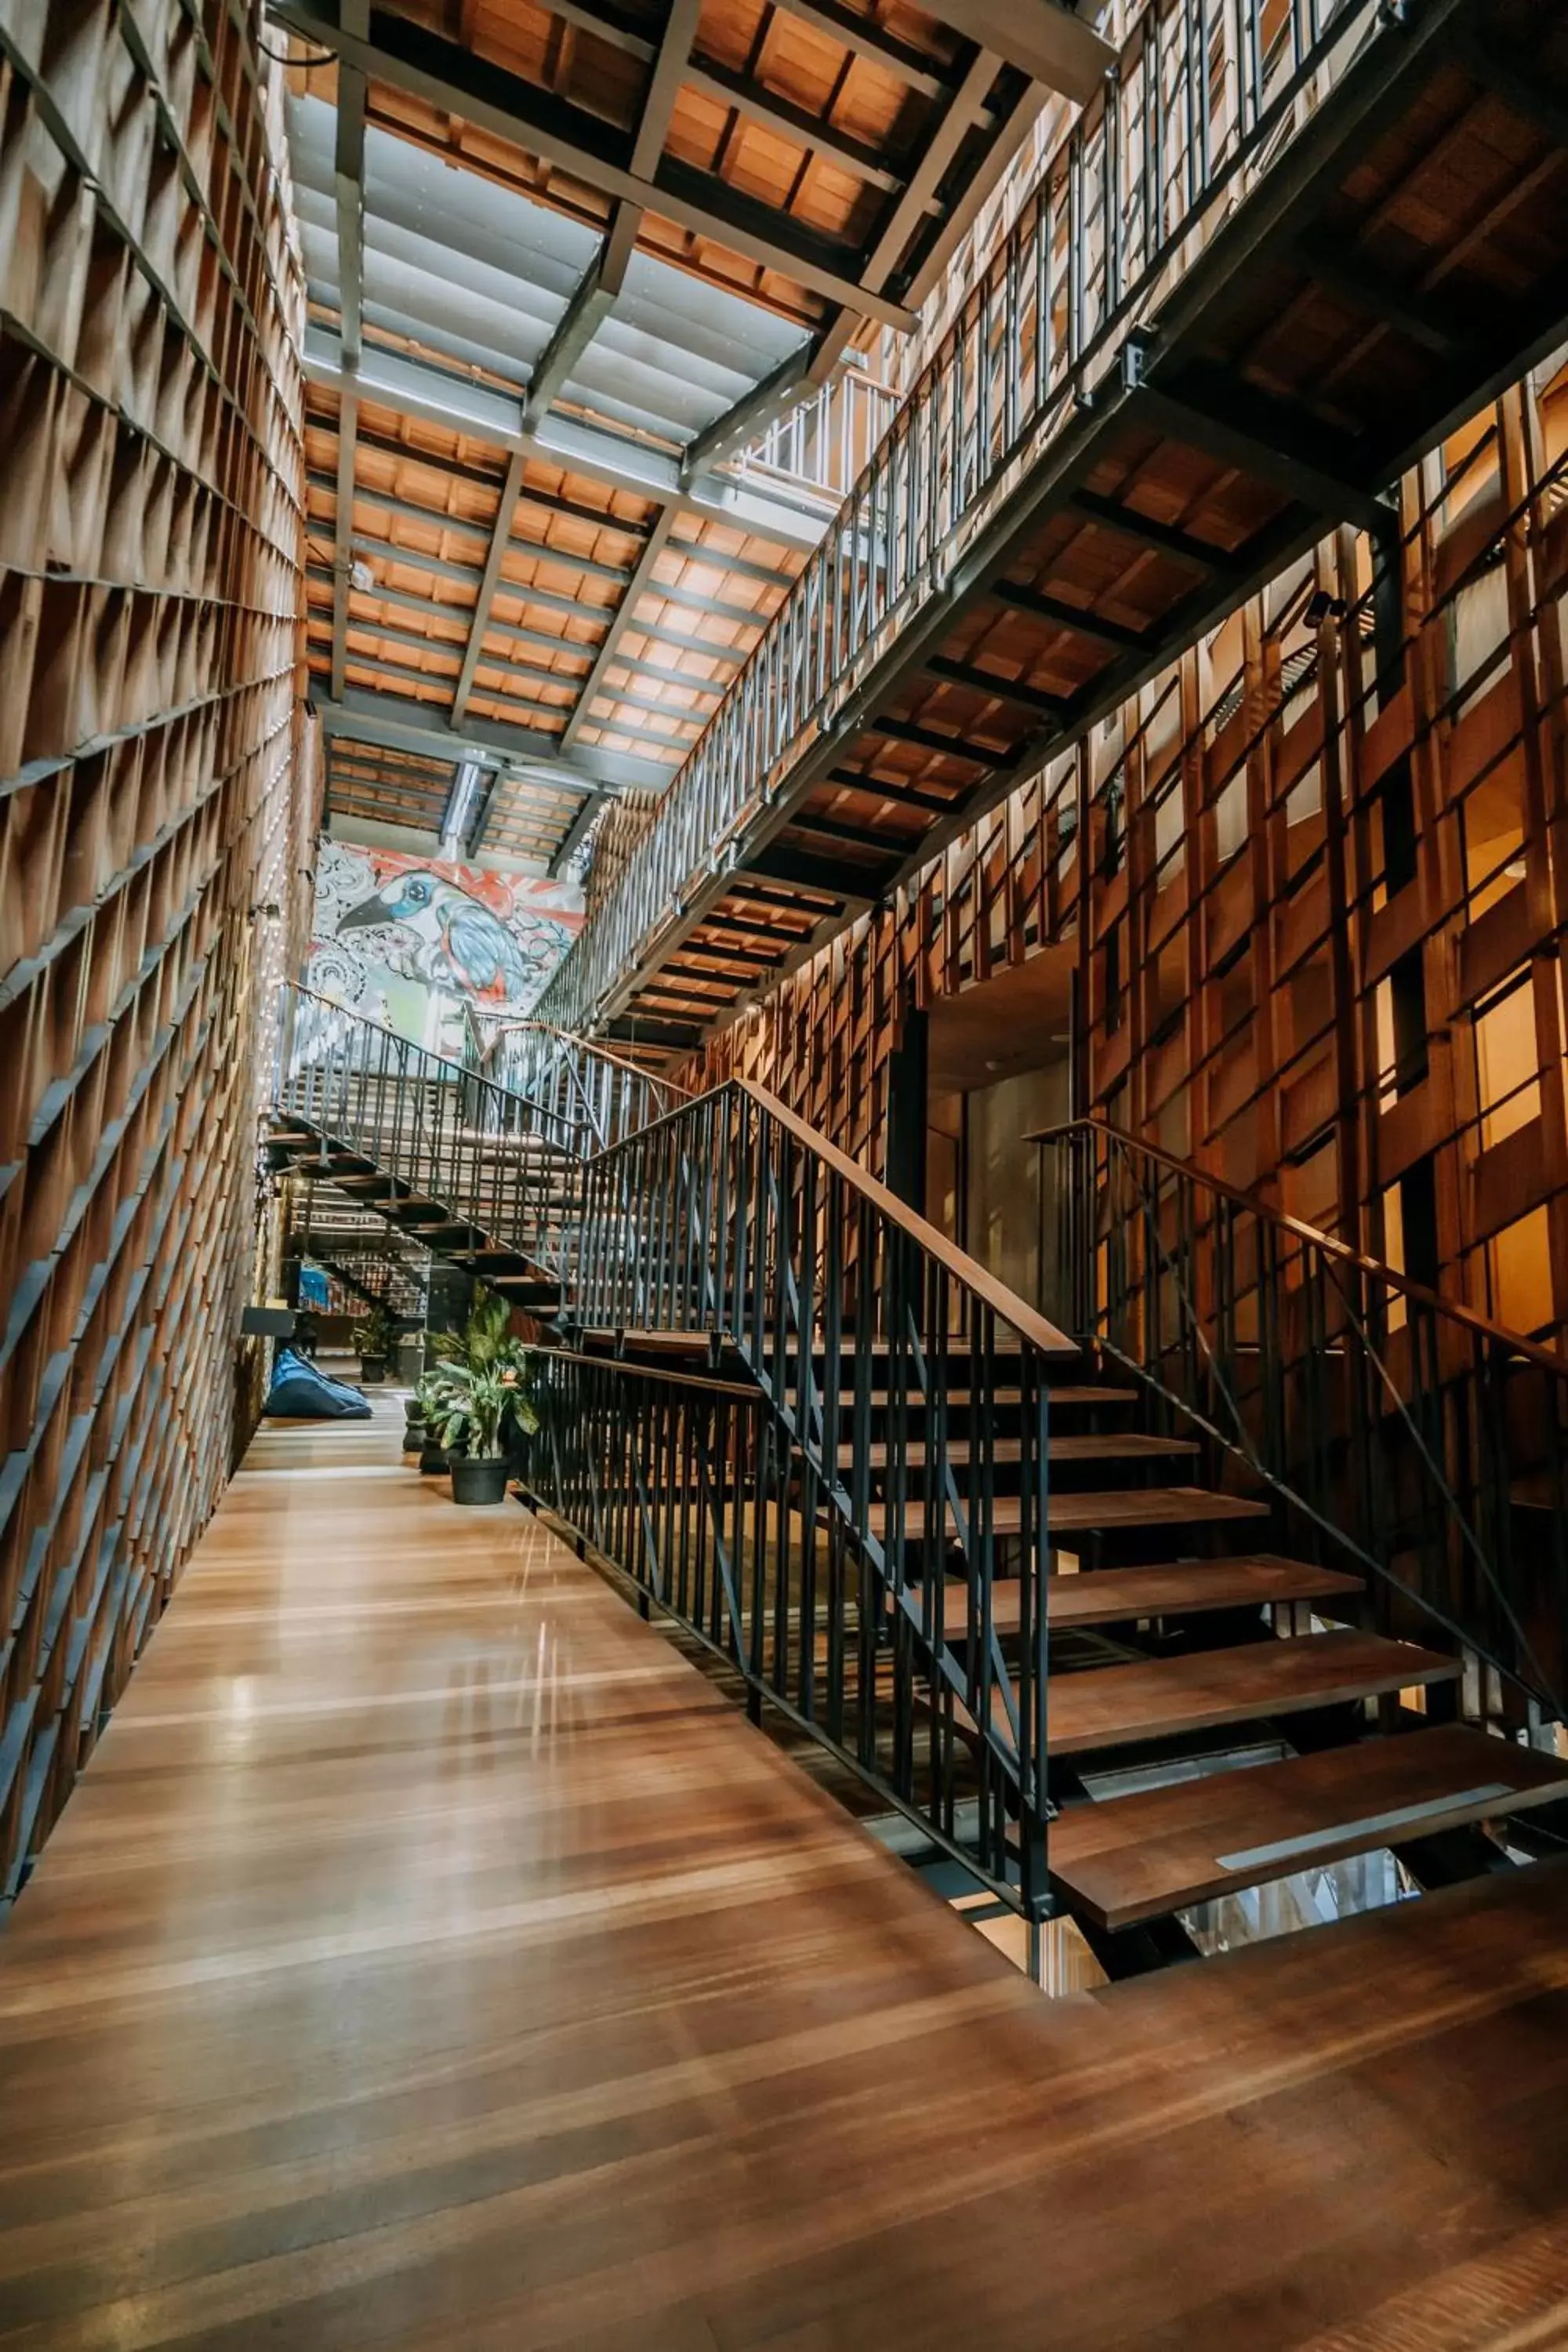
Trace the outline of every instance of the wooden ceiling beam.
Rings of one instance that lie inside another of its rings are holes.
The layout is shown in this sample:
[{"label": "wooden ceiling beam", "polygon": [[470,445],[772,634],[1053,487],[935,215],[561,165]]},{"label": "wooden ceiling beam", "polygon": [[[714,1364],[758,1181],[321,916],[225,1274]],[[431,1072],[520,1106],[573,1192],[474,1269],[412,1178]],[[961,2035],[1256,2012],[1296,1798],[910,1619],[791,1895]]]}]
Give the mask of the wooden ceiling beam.
[{"label": "wooden ceiling beam", "polygon": [[875,63],[928,98],[940,99],[951,89],[942,62],[885,30],[871,17],[831,0],[775,0],[782,12],[811,26],[853,53]]},{"label": "wooden ceiling beam", "polygon": [[1295,501],[1331,523],[1349,523],[1377,540],[1397,520],[1387,502],[1334,469],[1332,459],[1306,445],[1284,406],[1230,382],[1194,380],[1188,370],[1178,393],[1146,383],[1134,395],[1138,420],[1167,438],[1267,485],[1281,498]]},{"label": "wooden ceiling beam", "polygon": [[1066,601],[1002,579],[992,584],[987,593],[994,600],[1017,611],[1055,625],[1117,650],[1139,650],[1144,646],[1144,633],[1110,620]]},{"label": "wooden ceiling beam", "polygon": [[[464,465],[455,459],[403,443],[376,431],[362,418],[359,437],[361,448],[392,459],[440,473],[450,478],[499,494],[505,473]],[[646,521],[626,519],[562,494],[548,491],[525,480],[520,488],[520,505],[535,506],[640,541],[649,527]],[[323,412],[306,417],[306,428],[335,432],[335,420]],[[658,493],[647,491],[639,493],[654,504]],[[549,460],[560,469],[570,471],[558,457]]]},{"label": "wooden ceiling beam", "polygon": [[893,194],[902,193],[903,182],[877,152],[825,120],[705,57],[692,61],[686,71],[686,84],[735,112],[842,164],[868,185]]}]

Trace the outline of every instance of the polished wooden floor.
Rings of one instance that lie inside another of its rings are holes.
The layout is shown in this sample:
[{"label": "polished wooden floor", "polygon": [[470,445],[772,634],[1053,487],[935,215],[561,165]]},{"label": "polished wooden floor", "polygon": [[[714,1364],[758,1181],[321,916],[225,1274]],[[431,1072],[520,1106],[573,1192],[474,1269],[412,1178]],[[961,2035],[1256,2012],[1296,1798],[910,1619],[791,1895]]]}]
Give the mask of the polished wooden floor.
[{"label": "polished wooden floor", "polygon": [[1050,2004],[731,1709],[667,1642],[519,1508],[463,1512],[395,1464],[395,1434],[381,1426],[266,1434],[235,1484],[0,1943],[0,2345],[92,2348],[416,2347],[445,2352],[1085,2352],[1121,2346],[1305,2352],[1525,2352],[1568,2342],[1568,1872],[1540,1868],[1094,1996]]}]

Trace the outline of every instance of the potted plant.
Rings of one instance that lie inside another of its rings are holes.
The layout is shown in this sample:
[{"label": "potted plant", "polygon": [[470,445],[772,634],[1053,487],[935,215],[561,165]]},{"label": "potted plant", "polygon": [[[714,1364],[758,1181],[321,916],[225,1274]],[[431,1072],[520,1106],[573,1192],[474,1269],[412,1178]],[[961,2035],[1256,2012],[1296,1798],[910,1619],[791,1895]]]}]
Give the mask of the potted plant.
[{"label": "potted plant", "polygon": [[376,1384],[384,1381],[394,1338],[394,1326],[386,1308],[377,1301],[353,1327],[353,1339],[361,1359],[361,1379],[363,1384]]},{"label": "potted plant", "polygon": [[408,1410],[408,1423],[405,1431],[405,1451],[418,1450],[418,1469],[422,1475],[443,1474],[448,1467],[448,1457],[440,1437],[446,1418],[445,1365],[422,1374]]},{"label": "potted plant", "polygon": [[445,1332],[430,1335],[426,1349],[432,1364],[436,1370],[456,1363],[480,1369],[490,1367],[518,1345],[510,1338],[511,1309],[508,1300],[482,1285],[477,1285],[466,1326],[461,1333]]},{"label": "potted plant", "polygon": [[510,1471],[510,1455],[518,1433],[532,1433],[539,1423],[527,1392],[528,1350],[511,1341],[488,1365],[447,1364],[437,1377],[441,1381],[442,1440],[449,1454],[454,1500],[464,1505],[497,1504],[504,1499]]}]

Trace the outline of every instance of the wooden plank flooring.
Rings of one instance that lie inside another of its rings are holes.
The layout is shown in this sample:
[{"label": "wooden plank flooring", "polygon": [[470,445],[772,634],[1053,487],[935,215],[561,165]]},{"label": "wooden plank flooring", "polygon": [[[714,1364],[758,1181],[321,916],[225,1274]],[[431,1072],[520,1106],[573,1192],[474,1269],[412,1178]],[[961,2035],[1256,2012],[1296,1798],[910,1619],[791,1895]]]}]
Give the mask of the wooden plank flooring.
[{"label": "wooden plank flooring", "polygon": [[268,1434],[232,1489],[0,1941],[0,2345],[91,2352],[1111,2352],[1111,2347],[1326,2352],[1546,2346],[1568,2328],[1568,1871],[1549,1865],[1099,1996],[1049,2004],[730,1708],[668,1642],[517,1507],[463,1513],[394,1461],[382,1423]]}]

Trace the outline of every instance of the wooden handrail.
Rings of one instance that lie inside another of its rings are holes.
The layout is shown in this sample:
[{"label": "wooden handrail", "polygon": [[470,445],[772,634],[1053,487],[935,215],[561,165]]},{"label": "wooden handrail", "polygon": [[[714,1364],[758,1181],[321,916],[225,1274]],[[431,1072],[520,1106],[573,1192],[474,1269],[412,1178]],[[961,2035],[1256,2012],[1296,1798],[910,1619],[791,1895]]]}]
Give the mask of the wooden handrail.
[{"label": "wooden handrail", "polygon": [[1168,1171],[1194,1183],[1355,1271],[1387,1285],[1415,1304],[1461,1325],[1474,1335],[1523,1357],[1559,1377],[1568,1378],[1568,1357],[1494,1322],[1462,1302],[1450,1300],[1336,1238],[1153,1144],[1096,1116],[1087,1116],[1025,1134],[1022,1140],[1041,1145],[1090,1133],[1135,1151]]},{"label": "wooden handrail", "polygon": [[574,1362],[623,1376],[700,1391],[742,1402],[757,1399],[762,1393],[754,1376],[743,1381],[726,1381],[716,1375],[673,1370],[665,1366],[638,1363],[609,1354],[589,1352],[578,1349],[542,1346],[536,1351],[542,1360]]},{"label": "wooden handrail", "polygon": [[858,1162],[825,1139],[775,1097],[752,1080],[738,1077],[729,1082],[809,1149],[1011,1327],[1044,1354],[1078,1357],[1078,1346],[876,1179]]},{"label": "wooden handrail", "polygon": [[733,1076],[699,1095],[692,1097],[595,1156],[599,1161],[633,1148],[704,1102],[716,1100],[729,1091],[749,1097],[906,1233],[987,1306],[1044,1354],[1077,1358],[1080,1348],[879,1182],[865,1168],[831,1143],[756,1081]]},{"label": "wooden handrail", "polygon": [[694,1099],[689,1090],[663,1076],[648,1070],[602,1045],[547,1022],[523,1019],[499,1024],[487,1049],[487,1055],[504,1034],[531,1030],[550,1035],[584,1054],[624,1071],[685,1101]]}]

